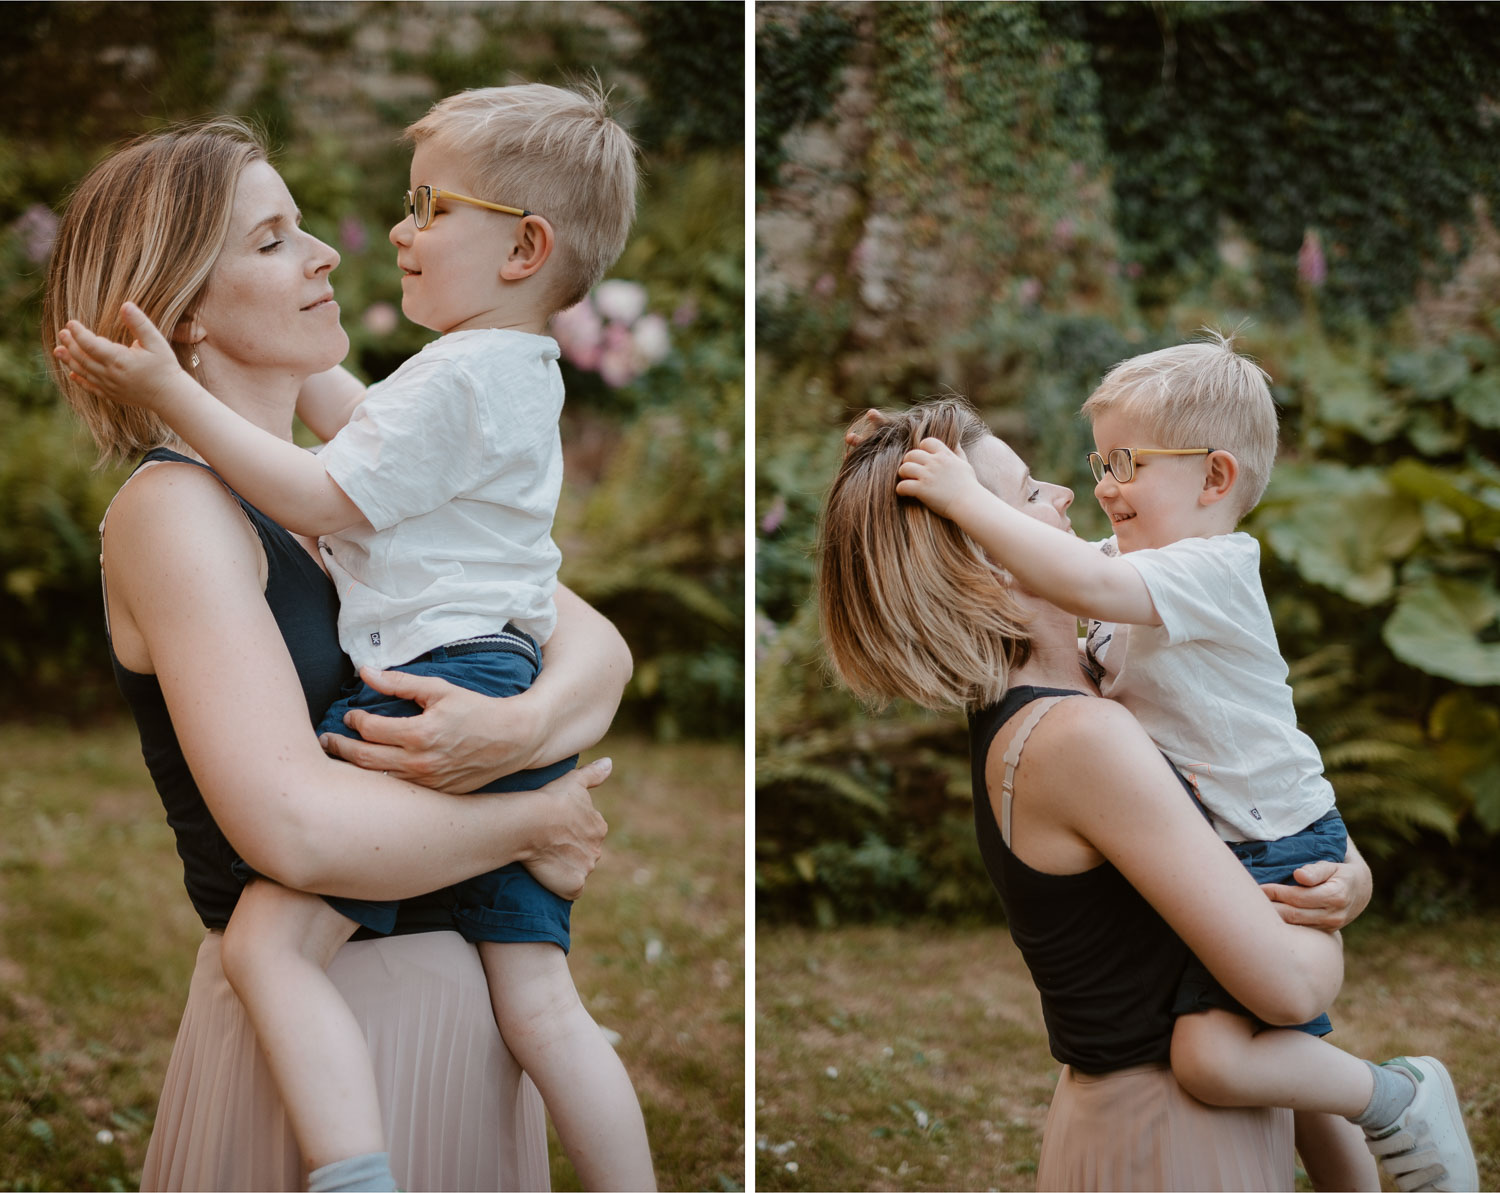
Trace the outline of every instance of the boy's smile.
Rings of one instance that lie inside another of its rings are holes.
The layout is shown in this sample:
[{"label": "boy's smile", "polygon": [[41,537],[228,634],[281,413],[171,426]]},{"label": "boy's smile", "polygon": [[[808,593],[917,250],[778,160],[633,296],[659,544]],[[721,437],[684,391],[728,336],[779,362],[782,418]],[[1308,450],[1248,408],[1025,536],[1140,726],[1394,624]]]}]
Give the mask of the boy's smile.
[{"label": "boy's smile", "polygon": [[[1223,533],[1233,528],[1220,526],[1220,507],[1202,503],[1207,466],[1207,456],[1166,456],[1145,455],[1137,458],[1132,479],[1122,485],[1109,470],[1095,486],[1094,495],[1109,518],[1121,552],[1160,547],[1188,538]],[[1104,456],[1116,448],[1163,448],[1141,420],[1112,409],[1094,418],[1093,429],[1097,451]]]},{"label": "boy's smile", "polygon": [[[513,246],[518,217],[440,198],[434,202],[430,223],[419,232],[409,214],[391,228],[389,239],[397,250],[397,263],[402,272],[402,311],[413,322],[443,333],[481,327],[518,327],[523,331],[541,328],[519,327],[514,298],[500,275]],[[463,156],[429,139],[417,145],[411,164],[411,186],[427,185],[465,195],[475,193]]]}]

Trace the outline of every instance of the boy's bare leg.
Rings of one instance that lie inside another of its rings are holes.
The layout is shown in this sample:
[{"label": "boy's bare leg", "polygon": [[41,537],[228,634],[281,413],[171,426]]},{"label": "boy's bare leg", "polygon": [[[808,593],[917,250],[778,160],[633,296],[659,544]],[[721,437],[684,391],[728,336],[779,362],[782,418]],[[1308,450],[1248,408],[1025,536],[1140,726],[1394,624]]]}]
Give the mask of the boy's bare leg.
[{"label": "boy's bare leg", "polygon": [[479,948],[498,1024],[506,1045],[538,1087],[562,1143],[585,1190],[654,1190],[656,1186],[642,1115],[629,1077],[614,1050],[582,1005],[572,981],[563,951],[554,944],[530,942],[480,943]]},{"label": "boy's bare leg", "polygon": [[1308,1111],[1294,1112],[1295,1146],[1313,1187],[1321,1193],[1340,1191],[1347,1193],[1380,1193],[1380,1179],[1375,1160],[1367,1148],[1363,1129],[1341,1116]]},{"label": "boy's bare leg", "polygon": [[1257,1029],[1248,1018],[1219,1009],[1179,1016],[1174,1027],[1171,1058],[1173,1072],[1180,1084],[1200,1101],[1220,1106],[1281,1106],[1351,1118],[1363,1112],[1374,1093],[1374,1081],[1367,1063],[1306,1032],[1286,1029]]},{"label": "boy's bare leg", "polygon": [[225,974],[245,1007],[272,1072],[306,1165],[312,1170],[350,1157],[386,1151],[373,1068],[365,1037],[342,995],[326,973],[326,965],[358,926],[317,896],[290,890],[267,880],[255,880],[245,888],[226,930],[222,955]]}]

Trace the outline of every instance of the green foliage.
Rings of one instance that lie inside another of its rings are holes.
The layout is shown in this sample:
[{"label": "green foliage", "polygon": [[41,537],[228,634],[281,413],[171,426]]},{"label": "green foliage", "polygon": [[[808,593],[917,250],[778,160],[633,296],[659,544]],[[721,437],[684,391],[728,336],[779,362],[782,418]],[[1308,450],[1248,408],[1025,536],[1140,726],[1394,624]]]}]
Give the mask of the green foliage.
[{"label": "green foliage", "polygon": [[[1087,239],[1092,229],[1076,225],[1079,186],[1102,156],[1096,82],[1082,45],[1053,35],[1035,5],[976,2],[968,5],[880,4],[876,32],[878,106],[874,122],[882,137],[873,164],[875,181],[895,190],[910,207],[914,234],[922,238],[955,237],[982,260],[1013,264],[1024,274],[1026,256],[1049,242]],[[1064,216],[1075,216],[1075,223],[1058,228]]]},{"label": "green foliage", "polygon": [[658,146],[685,153],[705,149],[744,149],[744,75],[746,60],[743,5],[728,0],[707,0],[701,3],[646,3],[635,6],[632,14],[645,43],[639,64],[649,97],[637,125],[637,137],[648,152]]},{"label": "green foliage", "polygon": [[635,670],[628,695],[637,714],[667,739],[682,733],[734,736],[743,724],[744,455],[743,154],[701,152],[657,174],[650,202],[616,271],[623,276],[647,278],[653,307],[677,312],[679,345],[672,357],[611,398],[633,414],[602,480],[591,493],[578,527],[589,545],[577,555],[565,549],[564,579],[620,627],[635,654]]},{"label": "green foliage", "polygon": [[833,5],[810,5],[803,8],[794,27],[771,19],[757,35],[756,54],[755,156],[757,188],[776,185],[780,167],[786,160],[782,145],[785,136],[797,126],[817,120],[829,111],[842,66],[855,42],[854,24],[848,15]]},{"label": "green foliage", "polygon": [[[727,49],[740,40],[737,6],[620,5],[585,19],[547,7],[499,4],[430,12],[438,34],[419,52],[420,39],[397,40],[375,69],[425,79],[431,87],[370,88],[378,135],[348,144],[294,85],[311,58],[324,71],[354,70],[355,32],[425,19],[419,10],[393,6],[27,5],[9,9],[12,36],[0,52],[12,117],[0,142],[0,594],[0,672],[11,680],[0,692],[0,715],[49,713],[82,717],[117,705],[101,633],[97,525],[123,472],[93,472],[87,438],[60,408],[43,366],[38,324],[44,253],[34,251],[36,211],[61,209],[67,191],[114,142],[160,124],[221,111],[228,79],[252,82],[237,111],[268,130],[275,160],[313,231],[342,254],[335,280],[352,345],[348,365],[369,382],[385,377],[433,335],[399,317],[400,283],[386,236],[408,183],[409,149],[399,143],[399,131],[440,93],[525,78],[566,84],[597,71],[623,117],[653,121],[636,230],[614,274],[644,284],[654,310],[677,315],[671,357],[624,392],[569,377],[569,406],[605,417],[613,459],[575,527],[559,522],[567,577],[621,624],[638,662],[627,706],[662,733],[738,734],[743,709],[743,245],[742,82],[725,68]],[[685,61],[705,62],[690,105],[679,102]],[[479,35],[459,41],[440,32],[470,18]]]},{"label": "green foliage", "polygon": [[[475,6],[473,13],[482,34],[459,45],[447,36],[439,38],[434,46],[420,53],[399,49],[392,55],[392,63],[398,70],[414,72],[431,80],[439,97],[472,88],[495,86],[518,81],[543,82],[565,87],[575,78],[587,75],[613,59],[605,30],[596,23],[558,18],[553,12],[524,6]],[[428,104],[419,100],[406,106],[403,124],[419,116]]]},{"label": "green foliage", "polygon": [[[840,430],[865,405],[904,405],[959,377],[986,419],[1044,476],[1076,487],[1073,523],[1086,538],[1106,534],[1082,459],[1088,434],[1075,412],[1111,363],[1189,338],[1205,323],[1230,330],[1254,313],[1241,345],[1269,370],[1282,421],[1282,452],[1265,499],[1243,527],[1261,539],[1264,579],[1302,725],[1318,745],[1354,837],[1377,865],[1377,889],[1396,914],[1436,915],[1498,893],[1486,876],[1500,837],[1500,349],[1500,295],[1482,259],[1442,318],[1392,318],[1469,245],[1477,198],[1494,198],[1492,115],[1495,56],[1483,6],[1112,5],[876,5],[855,58],[875,60],[874,145],[857,184],[869,212],[902,212],[902,237],[962,265],[953,245],[980,257],[998,280],[987,300],[948,309],[939,298],[901,314],[926,337],[890,344],[855,331],[871,316],[858,295],[789,292],[758,309],[763,363],[757,401],[757,881],[763,915],[813,921],[934,913],[994,914],[996,904],[973,859],[962,738],[954,724],[899,706],[874,717],[833,686],[822,661],[812,597],[816,511],[842,451]],[[1297,281],[1296,254],[1310,225],[1327,246],[1327,282]],[[970,70],[987,56],[1006,70]],[[1112,177],[1107,194],[1079,192]],[[1392,88],[1386,74],[1421,84]]]},{"label": "green foliage", "polygon": [[1287,316],[1296,285],[1298,251],[1309,228],[1319,233],[1328,249],[1329,314],[1385,319],[1402,307],[1421,278],[1441,275],[1463,254],[1473,198],[1500,199],[1495,116],[1490,100],[1500,82],[1500,34],[1491,3],[1174,5],[1067,3],[1041,6],[1044,20],[1087,43],[1102,92],[1121,232],[1140,271],[1142,300],[1162,305],[1219,269],[1219,245],[1228,228],[1239,229],[1256,247],[1252,272]]},{"label": "green foliage", "polygon": [[[167,4],[134,1],[57,4],[41,0],[21,0],[6,7],[7,34],[0,48],[0,100],[4,104],[6,134],[36,146],[96,146],[138,132],[149,123],[206,113],[217,106],[224,80],[220,48],[213,35],[215,4],[195,1]],[[58,190],[33,196],[40,201],[56,202]]]}]

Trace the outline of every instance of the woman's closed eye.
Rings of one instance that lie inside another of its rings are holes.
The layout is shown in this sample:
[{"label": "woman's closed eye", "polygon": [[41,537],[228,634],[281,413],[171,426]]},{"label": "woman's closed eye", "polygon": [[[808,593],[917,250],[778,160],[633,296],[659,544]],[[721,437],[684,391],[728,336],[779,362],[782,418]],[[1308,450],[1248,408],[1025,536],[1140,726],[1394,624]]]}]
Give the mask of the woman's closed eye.
[{"label": "woman's closed eye", "polygon": [[1030,491],[1026,499],[1028,503],[1037,501],[1041,493],[1039,487]]},{"label": "woman's closed eye", "polygon": [[275,252],[285,241],[281,239],[277,239],[261,247],[258,251],[263,254],[269,254]]}]

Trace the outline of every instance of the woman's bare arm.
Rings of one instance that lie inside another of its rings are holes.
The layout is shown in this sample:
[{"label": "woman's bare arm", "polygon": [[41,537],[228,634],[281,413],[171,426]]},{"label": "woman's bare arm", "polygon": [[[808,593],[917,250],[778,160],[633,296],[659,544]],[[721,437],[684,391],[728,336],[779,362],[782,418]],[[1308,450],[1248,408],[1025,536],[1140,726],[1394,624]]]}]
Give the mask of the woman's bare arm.
[{"label": "woman's bare arm", "polygon": [[[1154,744],[1125,709],[1101,699],[1063,700],[1040,721],[1024,753],[1016,785],[1019,808],[1013,826],[1018,837],[1039,814],[1050,823],[1054,840],[1076,841],[1081,851],[1110,860],[1159,913],[1233,996],[1268,1024],[1304,1023],[1332,1003],[1342,982],[1342,949],[1336,935],[1286,923],[1195,808]],[[1000,756],[992,749],[992,768]]]},{"label": "woman's bare arm", "polygon": [[383,692],[417,701],[425,711],[415,718],[388,718],[355,709],[344,719],[364,740],[326,734],[321,744],[336,756],[366,768],[385,771],[409,781],[447,791],[473,791],[506,774],[550,764],[593,746],[603,737],[617,709],[632,667],[628,646],[612,624],[569,589],[557,587],[557,628],[543,648],[544,667],[536,683],[524,693],[508,698],[485,697],[441,680],[392,672],[362,672],[367,683]]},{"label": "woman's bare arm", "polygon": [[329,370],[309,377],[303,384],[299,392],[296,410],[303,423],[323,442],[330,441],[348,421],[354,410],[365,397],[366,386],[340,364]]},{"label": "woman's bare arm", "polygon": [[603,777],[592,769],[529,793],[453,797],[331,760],[318,746],[291,658],[261,591],[259,543],[236,503],[213,477],[199,469],[161,465],[132,480],[111,511],[104,545],[112,608],[123,609],[146,645],[188,764],[218,825],[249,865],[289,887],[361,898],[401,898],[432,890],[514,860],[522,861],[559,894],[574,895],[597,858],[605,827],[589,799],[587,787]]}]

